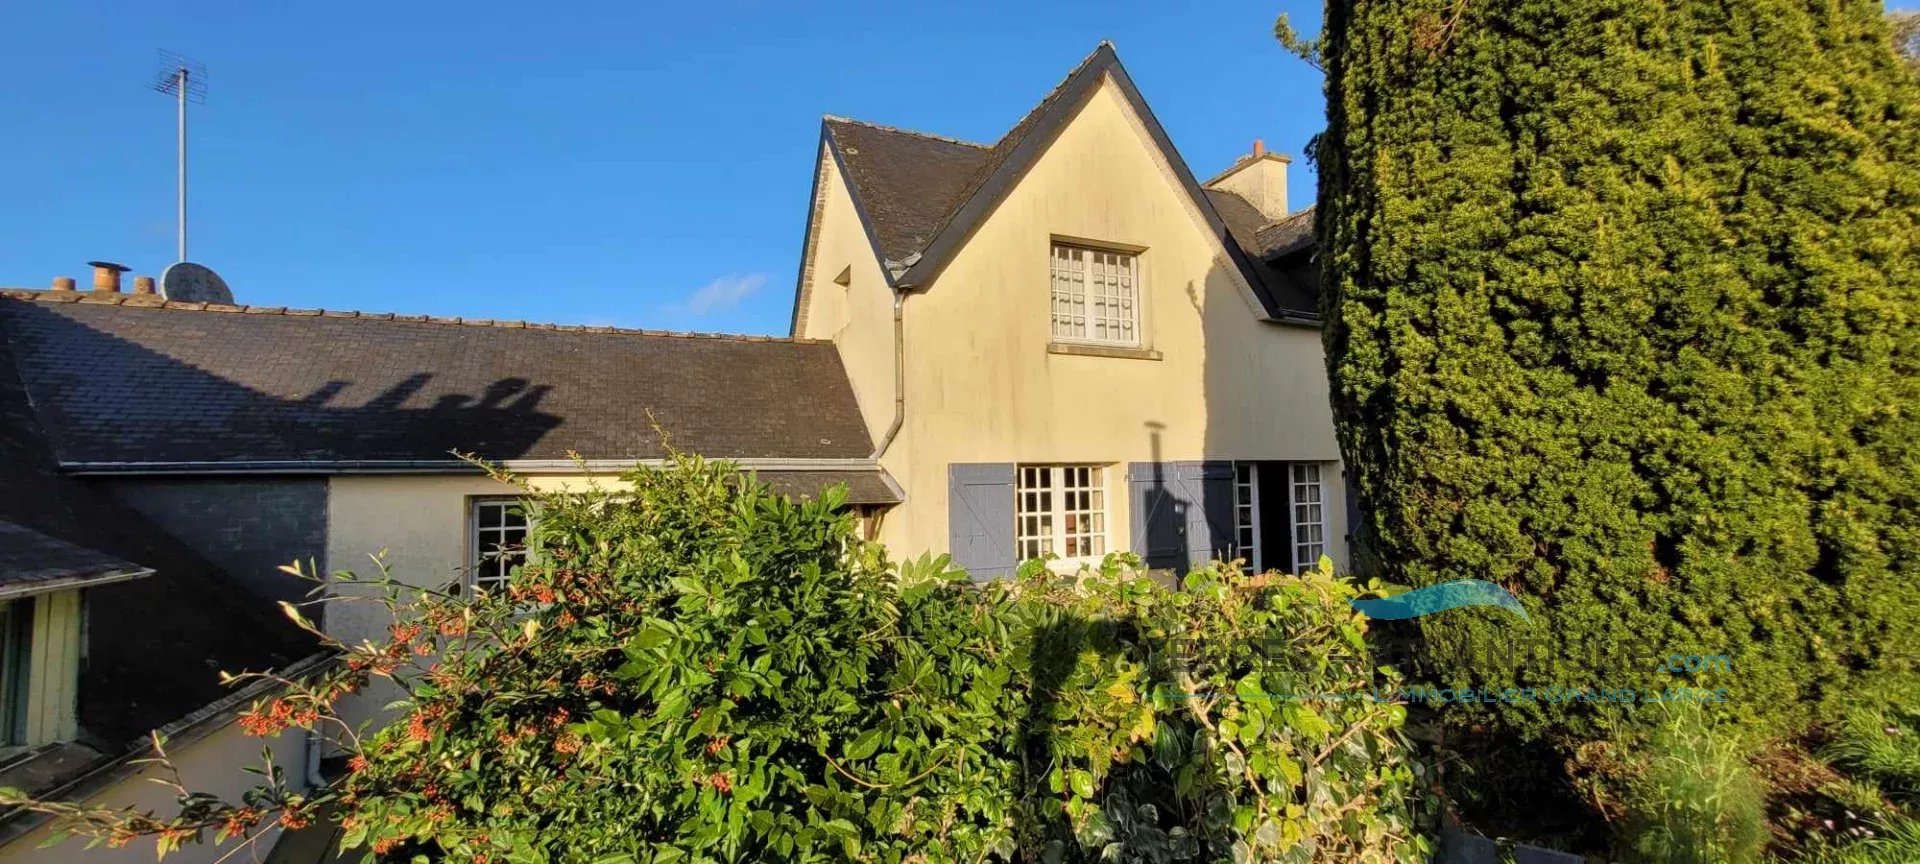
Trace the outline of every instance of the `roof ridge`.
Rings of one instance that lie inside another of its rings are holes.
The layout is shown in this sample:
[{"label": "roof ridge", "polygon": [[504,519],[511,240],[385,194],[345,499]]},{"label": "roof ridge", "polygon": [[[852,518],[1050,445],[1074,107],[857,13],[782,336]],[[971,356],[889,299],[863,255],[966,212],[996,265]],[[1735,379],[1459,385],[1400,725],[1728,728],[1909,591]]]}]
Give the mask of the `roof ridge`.
[{"label": "roof ridge", "polygon": [[994,146],[943,135],[888,125],[835,114],[823,114],[823,121],[841,122],[892,133],[902,134],[985,150],[990,150]]},{"label": "roof ridge", "polygon": [[92,292],[0,288],[0,297],[33,302],[124,306],[133,308],[311,318],[352,319],[511,329],[523,329],[729,341],[805,344],[832,344],[832,340],[745,334],[717,333],[533,322],[528,321],[368,312],[353,310],[305,309],[151,299],[139,299],[153,295],[123,294],[96,294]]},{"label": "roof ridge", "polygon": [[1037,120],[1050,110],[1075,79],[1091,68],[1105,55],[1117,62],[1117,52],[1111,40],[1102,40],[1057,83],[992,146],[990,160],[977,168],[962,193],[938,222],[933,233],[917,254],[923,254],[950,228],[958,215],[996,174],[1031,132]]}]

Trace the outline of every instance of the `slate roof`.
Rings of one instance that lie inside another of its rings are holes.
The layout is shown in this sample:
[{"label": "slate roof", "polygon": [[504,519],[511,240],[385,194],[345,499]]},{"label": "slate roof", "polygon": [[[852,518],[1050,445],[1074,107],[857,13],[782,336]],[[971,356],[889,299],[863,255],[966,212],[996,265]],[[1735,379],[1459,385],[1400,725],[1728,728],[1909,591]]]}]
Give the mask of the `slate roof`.
[{"label": "slate roof", "polygon": [[79,682],[78,718],[85,737],[107,756],[117,756],[144,743],[141,737],[229,694],[218,678],[220,672],[288,667],[319,647],[234,578],[90,481],[61,472],[20,379],[7,339],[0,339],[0,491],[0,520],[97,554],[153,569],[153,576],[89,588],[85,607],[89,622],[86,664]]},{"label": "slate roof", "polygon": [[491,460],[640,459],[666,455],[656,422],[675,448],[714,457],[810,460],[865,460],[873,447],[838,355],[831,343],[755,337],[702,336],[382,315],[164,303],[131,295],[0,291],[0,325],[60,465],[73,470],[113,470],[114,464],[156,464],[356,467],[452,464],[453,448]]},{"label": "slate roof", "polygon": [[94,585],[151,574],[151,570],[98,551],[67,542],[12,522],[0,520],[0,598],[12,598],[54,590]]},{"label": "slate roof", "polygon": [[871,504],[898,503],[903,500],[902,492],[893,487],[884,473],[877,471],[773,471],[762,470],[753,472],[759,481],[770,487],[776,492],[797,498],[817,497],[825,488],[841,483],[848,487],[848,504]]},{"label": "slate roof", "polygon": [[1238,194],[1222,189],[1208,189],[1206,193],[1227,226],[1235,242],[1248,252],[1254,267],[1276,300],[1284,307],[1318,314],[1318,274],[1308,255],[1300,254],[1312,247],[1312,207],[1271,222],[1254,205]]},{"label": "slate roof", "polygon": [[[1318,301],[1300,277],[1275,280],[1276,269],[1267,263],[1261,232],[1269,227],[1262,218],[1257,225],[1222,210],[1222,197],[1202,190],[1127,75],[1110,43],[1102,43],[995,144],[988,146],[837,117],[826,118],[822,133],[830,152],[843,169],[857,207],[892,278],[901,286],[919,286],[931,280],[972,230],[1026,172],[1101,80],[1110,75],[1145,122],[1149,133],[1224,241],[1271,318],[1309,323],[1318,320]],[[1223,192],[1227,207],[1251,207],[1243,198]],[[795,323],[804,297],[796,297]]]},{"label": "slate roof", "polygon": [[974,181],[994,160],[992,147],[837,117],[827,117],[824,122],[825,134],[830,138],[879,245],[884,261],[903,262],[926,247],[948,216],[962,202]]}]

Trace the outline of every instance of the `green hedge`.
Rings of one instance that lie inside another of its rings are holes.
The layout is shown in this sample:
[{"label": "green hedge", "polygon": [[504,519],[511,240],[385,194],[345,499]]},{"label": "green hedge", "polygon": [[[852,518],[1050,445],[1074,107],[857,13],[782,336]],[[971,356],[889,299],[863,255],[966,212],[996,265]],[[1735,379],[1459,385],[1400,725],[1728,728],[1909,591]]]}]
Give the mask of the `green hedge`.
[{"label": "green hedge", "polygon": [[[1730,688],[1724,711],[1760,730],[1795,729],[1836,710],[1857,688],[1913,689],[1920,659],[1920,214],[1920,98],[1889,45],[1878,1],[1630,2],[1390,0],[1330,4],[1321,50],[1328,76],[1329,128],[1321,140],[1320,233],[1329,363],[1340,438],[1388,579],[1414,585],[1480,577],[1513,589],[1533,615],[1528,626],[1500,613],[1461,612],[1422,619],[1424,676],[1487,687]],[[1500,728],[1526,735],[1599,731],[1591,705],[1525,703],[1477,713]],[[1672,654],[1729,656],[1732,670],[1708,680],[1659,670]]]},{"label": "green hedge", "polygon": [[402,721],[369,739],[342,789],[348,843],[370,842],[392,861],[420,854],[530,861],[1416,861],[1426,856],[1420,773],[1399,733],[1405,708],[1367,698],[1278,699],[1271,694],[1365,695],[1394,683],[1370,661],[1351,586],[1324,572],[1264,583],[1224,569],[1192,573],[1182,591],[1161,587],[1113,558],[1101,571],[1061,578],[1032,563],[1019,579],[976,587],[941,558],[891,567],[836,509],[840,495],[798,504],[739,480],[731,467],[686,460],[672,470],[630,472],[631,491],[536,495],[535,542],[546,550],[514,578],[510,595],[476,600],[434,596],[397,607],[400,649],[367,645],[350,656],[355,667],[379,670],[437,631],[438,665],[422,676],[386,666],[416,688]]}]

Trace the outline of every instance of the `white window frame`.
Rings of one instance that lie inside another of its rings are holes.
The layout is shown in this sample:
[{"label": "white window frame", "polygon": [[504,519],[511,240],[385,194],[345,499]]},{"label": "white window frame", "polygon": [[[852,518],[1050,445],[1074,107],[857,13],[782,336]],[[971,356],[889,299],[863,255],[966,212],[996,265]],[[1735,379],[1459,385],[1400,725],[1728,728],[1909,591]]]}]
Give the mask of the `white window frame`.
[{"label": "white window frame", "polygon": [[1262,573],[1261,524],[1258,463],[1250,462],[1235,462],[1234,467],[1235,556],[1245,560],[1252,573]]},{"label": "white window frame", "polygon": [[1106,485],[1106,465],[1089,463],[1069,464],[1018,464],[1015,469],[1014,533],[1016,558],[1022,560],[1053,557],[1068,563],[1099,562],[1111,548],[1110,499]]},{"label": "white window frame", "polygon": [[[502,590],[507,583],[512,567],[525,564],[527,556],[525,540],[532,527],[532,519],[526,512],[527,500],[515,497],[478,497],[470,499],[468,513],[469,570],[464,584],[469,590],[482,589],[492,592]],[[507,534],[516,530],[520,532],[523,544],[517,549],[501,551],[500,544]],[[485,526],[482,510],[501,509],[500,526]],[[518,526],[511,524],[513,507],[521,507]]]},{"label": "white window frame", "polygon": [[1288,463],[1289,514],[1290,518],[1292,557],[1295,574],[1304,573],[1317,568],[1320,557],[1326,554],[1326,499],[1323,469],[1321,463],[1309,462]]},{"label": "white window frame", "polygon": [[1056,238],[1051,242],[1049,254],[1050,324],[1052,342],[1136,348],[1144,345],[1142,304],[1145,293],[1141,250],[1074,242]]}]

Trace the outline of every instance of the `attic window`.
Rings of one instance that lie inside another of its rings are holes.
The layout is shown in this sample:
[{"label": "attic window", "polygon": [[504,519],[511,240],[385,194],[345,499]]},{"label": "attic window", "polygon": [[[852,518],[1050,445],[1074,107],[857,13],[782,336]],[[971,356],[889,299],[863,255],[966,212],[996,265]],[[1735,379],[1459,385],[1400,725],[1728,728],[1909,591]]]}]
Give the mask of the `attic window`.
[{"label": "attic window", "polygon": [[1140,343],[1139,308],[1139,267],[1137,254],[1054,242],[1051,248],[1051,310],[1052,336],[1055,341],[1138,347]]}]

